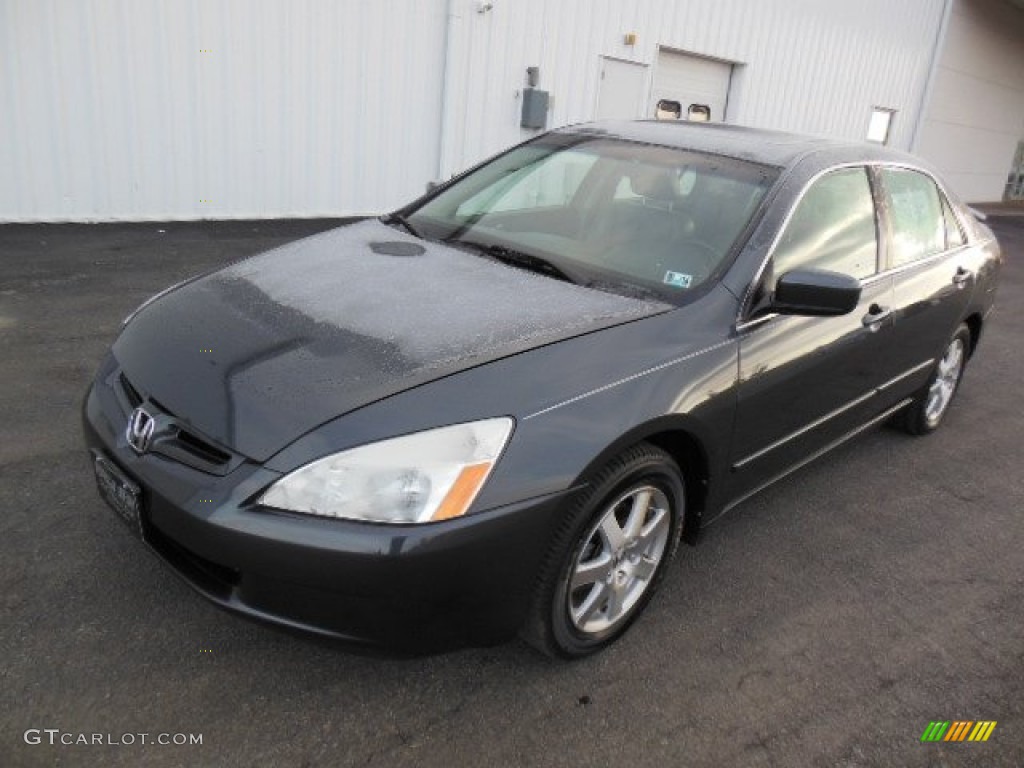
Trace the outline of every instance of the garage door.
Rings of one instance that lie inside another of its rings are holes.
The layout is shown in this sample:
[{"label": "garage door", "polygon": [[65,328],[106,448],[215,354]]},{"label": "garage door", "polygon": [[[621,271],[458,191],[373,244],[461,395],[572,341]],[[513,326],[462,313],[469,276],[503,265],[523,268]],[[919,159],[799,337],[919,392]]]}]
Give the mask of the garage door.
[{"label": "garage door", "polygon": [[710,120],[717,122],[723,121],[727,115],[727,102],[732,69],[732,64],[661,48],[658,53],[649,114],[654,115],[656,104],[662,99],[680,102],[684,118],[690,105],[704,105],[710,109]]}]

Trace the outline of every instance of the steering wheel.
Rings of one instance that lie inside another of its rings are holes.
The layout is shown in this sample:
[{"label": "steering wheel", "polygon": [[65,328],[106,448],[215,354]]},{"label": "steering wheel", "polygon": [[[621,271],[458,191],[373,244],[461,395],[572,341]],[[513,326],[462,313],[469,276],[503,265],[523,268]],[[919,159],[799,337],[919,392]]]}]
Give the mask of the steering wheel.
[{"label": "steering wheel", "polygon": [[688,255],[697,252],[703,257],[703,265],[708,271],[715,266],[721,257],[721,255],[718,250],[709,244],[701,240],[693,239],[686,239],[678,242],[678,250],[682,253]]},{"label": "steering wheel", "polygon": [[656,282],[663,282],[667,270],[680,271],[690,275],[694,284],[701,282],[708,277],[721,258],[720,254],[715,248],[703,241],[695,239],[679,239],[663,243],[655,251],[638,247],[628,240],[614,240],[607,242],[593,254],[594,261],[608,267],[622,269],[620,265],[633,264],[638,274],[643,273],[645,277]]}]

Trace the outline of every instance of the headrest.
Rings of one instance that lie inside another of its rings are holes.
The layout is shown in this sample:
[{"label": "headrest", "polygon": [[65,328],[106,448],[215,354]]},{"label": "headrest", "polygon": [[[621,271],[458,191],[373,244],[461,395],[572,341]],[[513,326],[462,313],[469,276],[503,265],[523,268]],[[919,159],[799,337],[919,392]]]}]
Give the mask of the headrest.
[{"label": "headrest", "polygon": [[673,176],[669,170],[647,166],[638,166],[629,172],[630,187],[633,193],[644,197],[664,201],[673,202],[678,198]]}]

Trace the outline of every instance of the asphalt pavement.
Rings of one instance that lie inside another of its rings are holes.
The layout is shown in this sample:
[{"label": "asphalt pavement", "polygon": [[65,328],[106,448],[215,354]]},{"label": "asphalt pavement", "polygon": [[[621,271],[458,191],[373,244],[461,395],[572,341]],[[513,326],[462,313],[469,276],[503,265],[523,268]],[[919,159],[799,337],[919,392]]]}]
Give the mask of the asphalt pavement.
[{"label": "asphalt pavement", "polygon": [[[520,643],[418,659],[366,658],[326,643],[247,622],[205,603],[137,542],[98,498],[80,434],[79,407],[88,381],[127,313],[150,294],[188,275],[325,228],[329,221],[79,225],[9,225],[0,227],[0,677],[0,766],[490,766],[1024,766],[1024,370],[1024,218],[992,220],[1009,257],[997,306],[945,425],[933,436],[915,439],[883,427],[866,434],[740,506],[705,532],[697,547],[683,547],[657,599],[628,635],[601,656],[576,663],[551,662]],[[921,734],[933,720],[997,721],[987,743],[921,743]],[[144,743],[153,741],[201,737],[202,744]]]}]

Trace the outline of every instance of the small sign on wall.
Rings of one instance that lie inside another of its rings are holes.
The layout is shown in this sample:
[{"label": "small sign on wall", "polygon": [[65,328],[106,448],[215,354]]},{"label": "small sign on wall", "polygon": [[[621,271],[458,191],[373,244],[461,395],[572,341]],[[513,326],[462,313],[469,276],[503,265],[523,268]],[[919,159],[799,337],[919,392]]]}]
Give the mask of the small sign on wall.
[{"label": "small sign on wall", "polygon": [[874,107],[869,122],[866,139],[869,141],[881,144],[887,144],[890,136],[891,125],[895,110],[886,108]]}]

